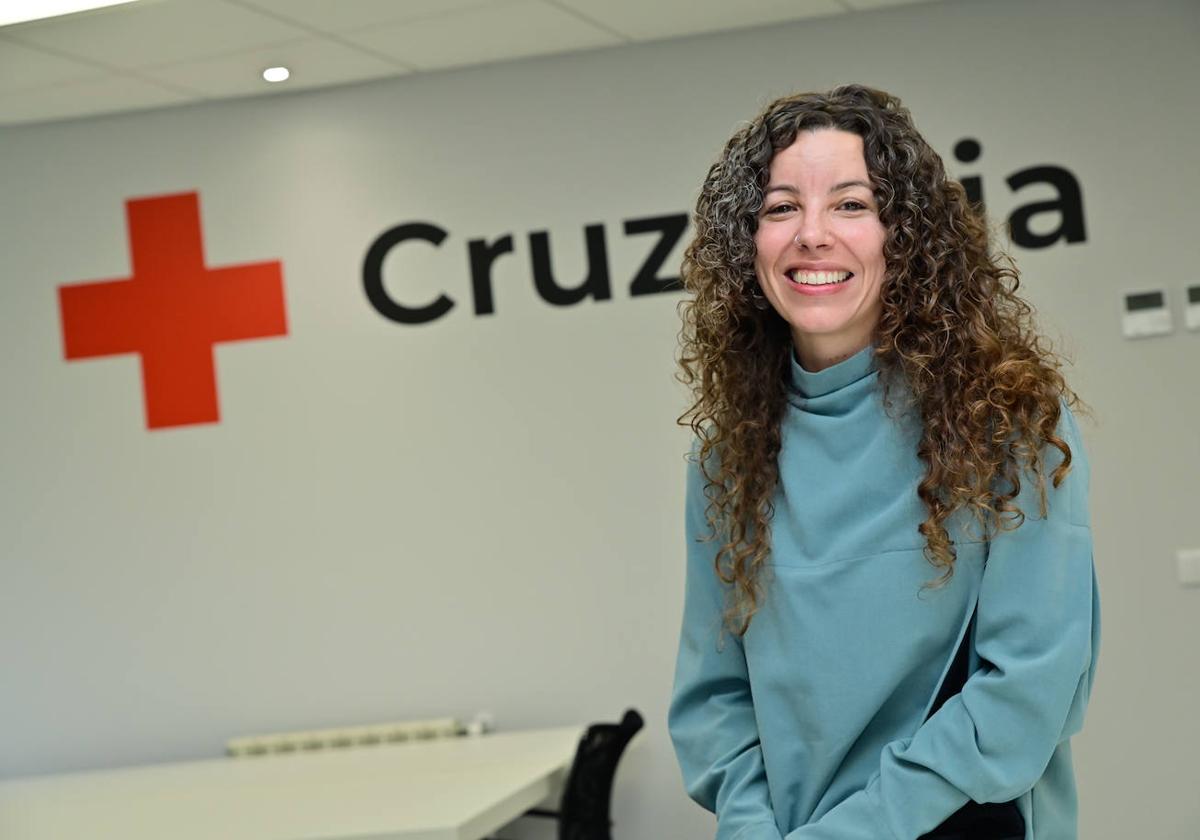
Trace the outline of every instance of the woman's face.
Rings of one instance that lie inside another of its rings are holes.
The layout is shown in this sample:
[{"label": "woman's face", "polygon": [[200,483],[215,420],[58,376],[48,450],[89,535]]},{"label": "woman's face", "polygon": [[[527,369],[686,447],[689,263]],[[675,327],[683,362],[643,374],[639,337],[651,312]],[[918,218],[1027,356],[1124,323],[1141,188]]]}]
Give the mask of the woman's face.
[{"label": "woman's face", "polygon": [[867,346],[881,313],[880,291],[886,270],[883,248],[887,232],[880,220],[863,153],[863,142],[857,134],[835,129],[803,130],[792,145],[774,154],[755,236],[755,269],[759,284],[772,306],[790,326],[798,358],[803,368],[814,371],[830,366]]}]

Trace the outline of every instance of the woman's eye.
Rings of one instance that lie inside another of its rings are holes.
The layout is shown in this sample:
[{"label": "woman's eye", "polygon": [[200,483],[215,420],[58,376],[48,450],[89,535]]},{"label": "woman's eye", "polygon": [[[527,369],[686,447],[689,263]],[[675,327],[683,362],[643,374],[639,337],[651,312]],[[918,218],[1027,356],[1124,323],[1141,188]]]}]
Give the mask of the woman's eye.
[{"label": "woman's eye", "polygon": [[783,203],[784,204],[779,204],[772,207],[766,211],[766,215],[774,215],[794,209],[794,205]]},{"label": "woman's eye", "polygon": [[864,203],[857,200],[848,200],[842,203],[842,208],[854,211],[856,211],[868,209]]}]

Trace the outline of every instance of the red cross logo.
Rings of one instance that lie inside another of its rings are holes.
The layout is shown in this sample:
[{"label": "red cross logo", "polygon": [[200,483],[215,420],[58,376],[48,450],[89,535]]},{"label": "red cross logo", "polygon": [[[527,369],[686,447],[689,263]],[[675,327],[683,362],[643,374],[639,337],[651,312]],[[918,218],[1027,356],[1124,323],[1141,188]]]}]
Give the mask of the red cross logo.
[{"label": "red cross logo", "polygon": [[151,429],[219,421],[219,411],[213,349],[215,343],[287,335],[281,263],[276,261],[205,268],[197,192],[125,201],[133,272],[132,277],[59,286],[65,359],[70,360],[134,353],[140,354],[147,425]]}]

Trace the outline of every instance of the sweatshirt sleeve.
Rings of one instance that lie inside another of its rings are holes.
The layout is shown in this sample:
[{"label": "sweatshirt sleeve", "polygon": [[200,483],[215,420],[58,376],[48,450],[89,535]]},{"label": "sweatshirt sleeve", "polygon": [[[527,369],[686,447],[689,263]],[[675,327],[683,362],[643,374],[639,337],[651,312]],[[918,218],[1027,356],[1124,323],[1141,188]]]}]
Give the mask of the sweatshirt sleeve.
[{"label": "sweatshirt sleeve", "polygon": [[1090,470],[1075,420],[1065,403],[1057,432],[1070,446],[1073,465],[1060,486],[1054,489],[1049,473],[1063,460],[1060,451],[1048,446],[1045,452],[1047,515],[1042,519],[1031,474],[1025,474],[1017,501],[1026,519],[1016,530],[998,533],[990,543],[977,606],[975,646],[980,661],[959,694],[952,697],[910,737],[891,742],[882,751],[880,768],[866,785],[813,822],[789,832],[785,840],[915,840],[971,800],[982,803],[1011,801],[1031,789],[1043,774],[1057,746],[1081,729],[1098,657],[1100,620],[1087,498]]},{"label": "sweatshirt sleeve", "polygon": [[721,633],[725,586],[717,579],[713,563],[718,541],[700,541],[708,532],[705,516],[704,480],[697,463],[689,460],[686,498],[685,531],[687,540],[684,609],[672,696],[668,716],[668,726],[688,795],[701,806],[717,815],[717,840],[781,840],[770,801],[741,638],[728,631]]}]

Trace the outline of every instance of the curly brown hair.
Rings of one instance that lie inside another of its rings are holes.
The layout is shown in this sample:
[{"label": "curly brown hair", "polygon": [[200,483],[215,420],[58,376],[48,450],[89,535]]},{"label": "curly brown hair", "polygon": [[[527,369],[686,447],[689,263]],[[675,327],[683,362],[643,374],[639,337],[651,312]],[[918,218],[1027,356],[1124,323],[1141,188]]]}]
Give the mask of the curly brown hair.
[{"label": "curly brown hair", "polygon": [[1071,448],[1055,433],[1062,404],[1083,405],[1060,373],[1061,361],[1035,328],[1032,307],[1016,295],[1020,279],[1011,258],[991,252],[987,225],[958,182],[947,178],[941,158],[915,129],[909,112],[893,95],[861,85],[844,85],[825,93],[805,93],[779,98],[733,136],[705,179],[694,213],[695,236],[685,250],[681,276],[689,297],[682,302],[678,380],[691,389],[693,404],[677,420],[692,429],[699,442],[693,454],[704,476],[710,538],[723,540],[714,562],[716,575],[731,588],[725,623],[735,634],[744,635],[762,599],[761,570],[770,554],[770,529],[793,340],[788,324],[772,309],[756,307],[755,234],[772,158],[805,131],[832,127],[859,135],[886,237],[884,252],[887,270],[880,293],[882,312],[871,339],[889,413],[891,392],[903,381],[924,428],[916,453],[928,468],[916,489],[929,514],[917,529],[925,539],[925,557],[942,575],[927,585],[938,587],[950,579],[957,554],[944,522],[958,509],[968,508],[982,528],[983,538],[1020,526],[1025,514],[1014,504],[1023,468],[1035,473],[1042,517],[1047,505],[1042,449],[1048,442],[1065,456],[1052,475],[1057,488],[1071,467]]}]

